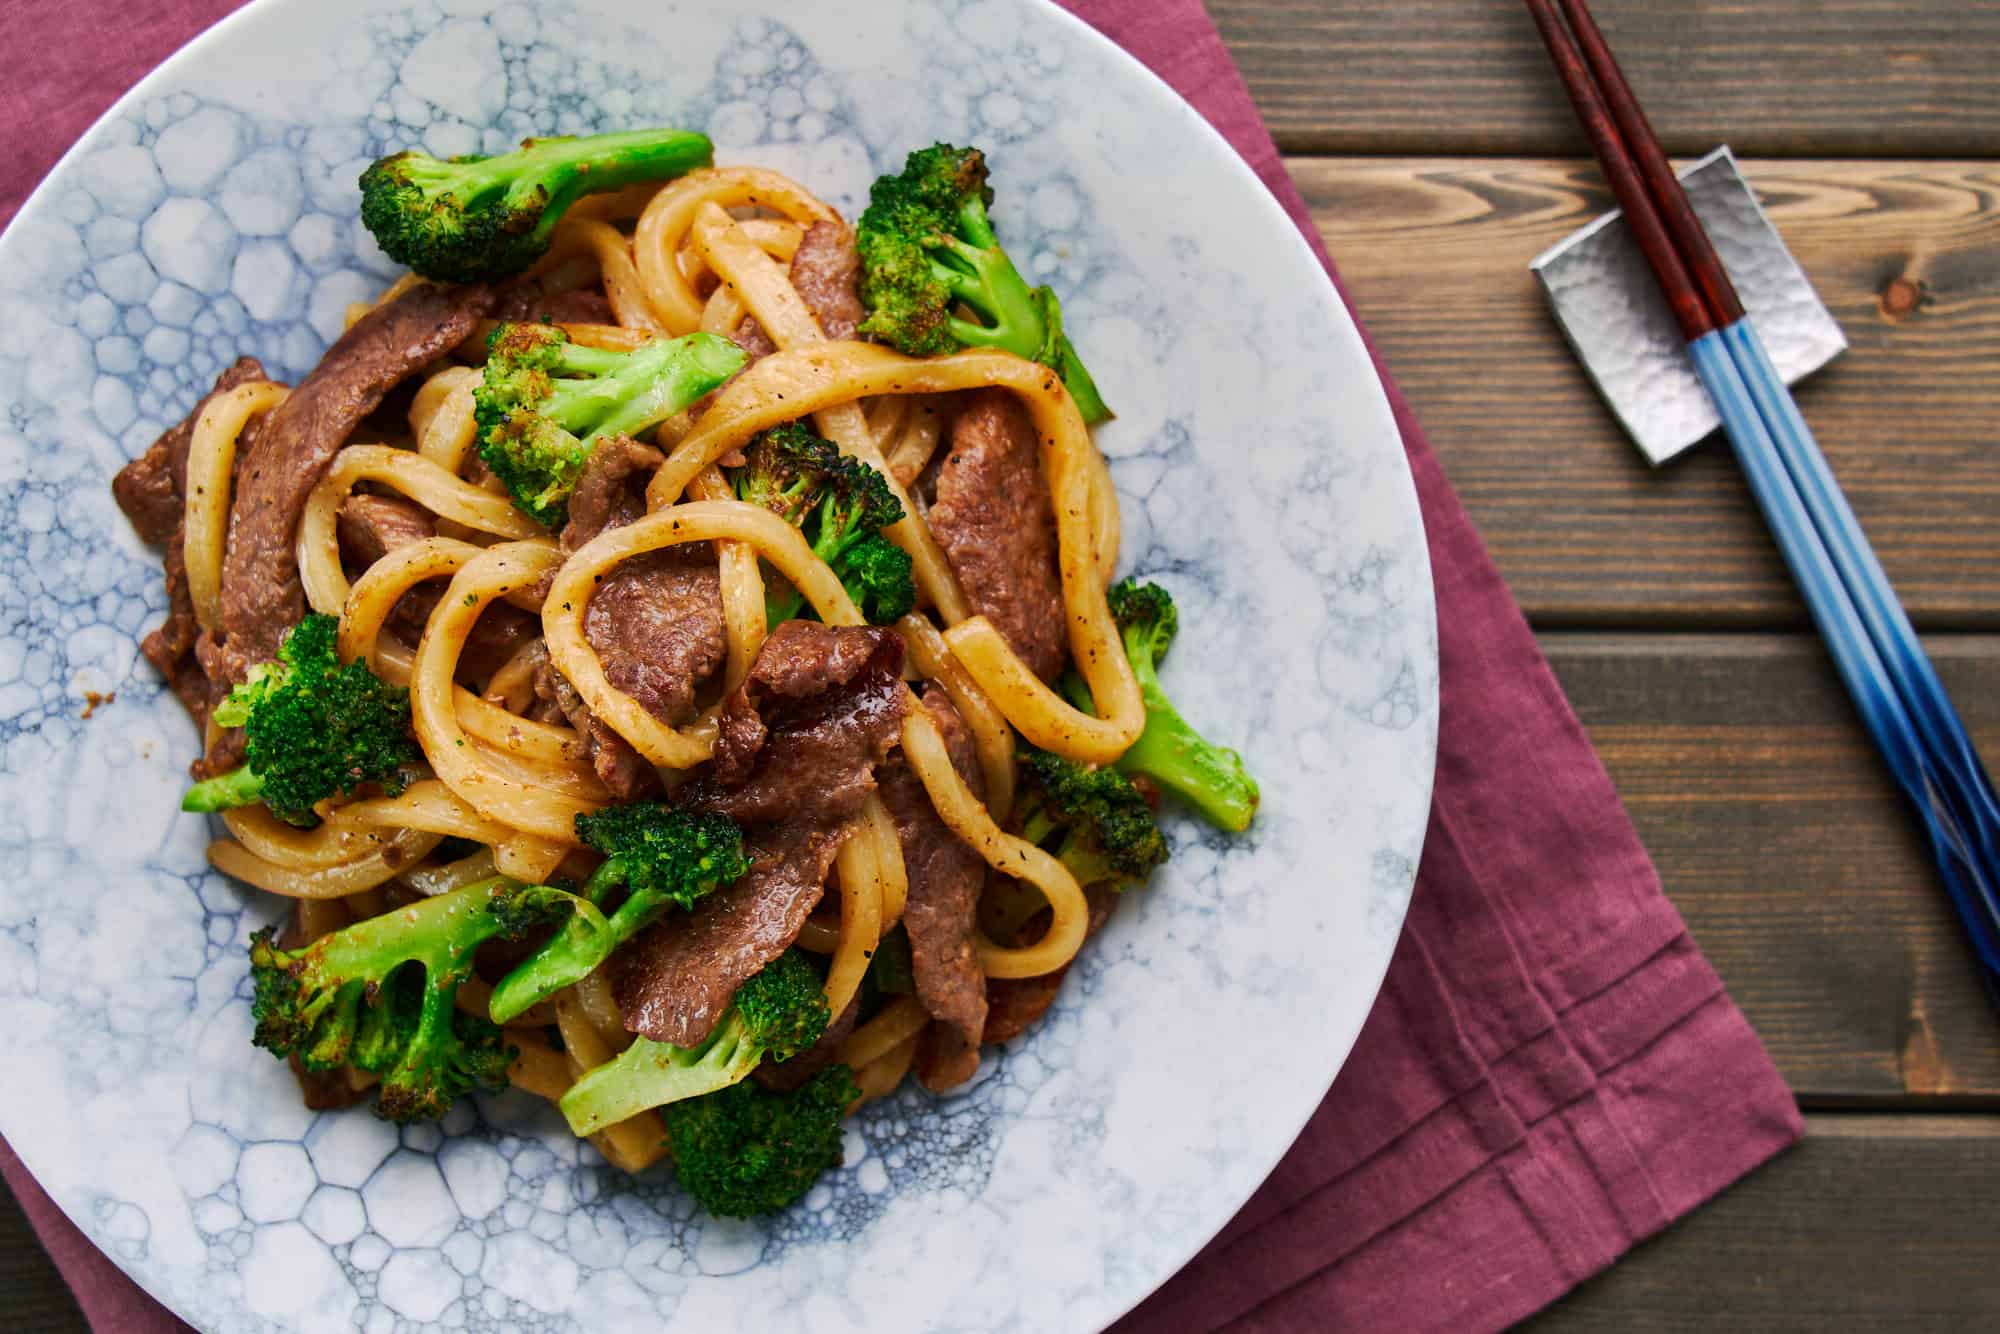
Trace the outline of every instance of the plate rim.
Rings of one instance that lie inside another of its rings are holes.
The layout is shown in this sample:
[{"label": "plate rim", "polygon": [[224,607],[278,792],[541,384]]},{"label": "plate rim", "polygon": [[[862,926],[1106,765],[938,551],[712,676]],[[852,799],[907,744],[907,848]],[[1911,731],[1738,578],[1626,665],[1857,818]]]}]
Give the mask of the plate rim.
[{"label": "plate rim", "polygon": [[[1424,671],[1417,685],[1427,758],[1409,804],[1410,827],[1390,830],[1416,852],[1397,881],[1395,931],[1385,932],[1367,987],[1369,1002],[1325,1050],[1338,1052],[1323,1080],[1300,1081],[1318,1091],[1295,1116],[1286,1116],[1284,1134],[1242,1174],[1237,1188],[1224,1193],[1228,1205],[1191,1245],[1162,1250],[1173,1258],[1143,1290],[1090,1314],[1089,1328],[1108,1328],[1154,1295],[1215,1239],[1263,1184],[1296,1142],[1346,1064],[1380,993],[1405,925],[1426,838],[1441,724],[1437,598],[1425,519],[1402,428],[1390,399],[1386,366],[1377,358],[1341,285],[1279,199],[1219,129],[1158,73],[1085,19],[1053,0],[1000,0],[1051,16],[1077,42],[1090,46],[1151,89],[1233,179],[1240,193],[1281,227],[1284,248],[1316,278],[1311,289],[1341,349],[1328,360],[1355,358],[1368,365],[1363,402],[1350,405],[1374,416],[1368,435],[1381,434],[1398,455],[1392,487],[1415,540],[1403,557],[1414,558],[1411,575],[1424,603],[1410,631],[1425,648]],[[275,11],[314,4],[316,0],[250,0],[190,37],[108,105],[49,167],[0,233],[0,268],[4,266],[21,227],[54,206],[52,189],[125,111],[180,74],[183,67]],[[99,1245],[88,1223],[45,1186],[29,1155],[15,1154],[33,1182],[98,1254],[166,1310],[192,1325],[192,1319],[156,1283],[149,1267],[125,1259]]]}]

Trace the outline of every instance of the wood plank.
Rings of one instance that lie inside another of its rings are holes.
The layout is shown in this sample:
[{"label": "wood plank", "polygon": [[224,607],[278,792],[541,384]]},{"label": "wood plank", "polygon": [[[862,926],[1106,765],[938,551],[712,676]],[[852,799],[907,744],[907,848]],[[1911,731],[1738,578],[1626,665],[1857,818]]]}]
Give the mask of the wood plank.
[{"label": "wood plank", "polygon": [[75,1301],[41,1245],[11,1192],[0,1182],[0,1291],[6,1298],[6,1328],[19,1334],[88,1334],[88,1327]]},{"label": "wood plank", "polygon": [[[1981,156],[2000,144],[2000,83],[1991,78],[1991,54],[2000,44],[2000,1],[1982,0],[1914,6],[1903,0],[1599,0],[1594,10],[1671,152],[1699,153],[1727,141],[1743,153],[1782,156]],[[1489,0],[1405,0],[1392,4],[1328,3],[1324,0],[1209,0],[1209,6],[1280,146],[1289,152],[1580,154],[1585,148],[1523,5]]]},{"label": "wood plank", "polygon": [[[1806,615],[1723,444],[1716,440],[1660,471],[1645,467],[1570,354],[1526,265],[1537,254],[1609,205],[1592,165],[1564,160],[1294,160],[1290,163],[1361,312],[1517,595],[1542,624],[1802,625]],[[1802,386],[1799,399],[1900,593],[1922,625],[1943,629],[2000,628],[2000,450],[1992,447],[2000,344],[2000,166],[1974,163],[1751,162],[1745,166],[1789,243],[1851,340],[1851,352]]]},{"label": "wood plank", "polygon": [[1522,1329],[1524,1334],[1617,1330],[1711,1334],[1838,1334],[1842,1331],[1990,1329],[2000,1305],[2000,1278],[1990,1201],[2000,1189],[2000,1123],[1986,1117],[1917,1117],[1823,1114],[1808,1117],[1807,1140],[1626,1257]]},{"label": "wood plank", "polygon": [[[1807,635],[1691,635],[1556,633],[1543,635],[1545,649],[1661,872],[1666,889],[1804,1104],[2000,1097],[2000,1030],[1916,831],[1816,640]],[[1946,636],[1928,642],[1940,672],[1986,757],[2000,760],[2000,638]]]}]

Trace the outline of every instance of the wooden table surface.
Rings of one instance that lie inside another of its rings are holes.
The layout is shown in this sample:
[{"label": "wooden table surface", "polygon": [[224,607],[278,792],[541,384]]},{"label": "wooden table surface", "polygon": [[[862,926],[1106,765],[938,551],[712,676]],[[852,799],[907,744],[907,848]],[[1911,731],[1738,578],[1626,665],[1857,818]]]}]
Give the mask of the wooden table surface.
[{"label": "wooden table surface", "polygon": [[[1533,1330],[1873,1330],[1991,1326],[2000,1299],[2000,1023],[1983,996],[1912,827],[1846,701],[1725,450],[1713,446],[1655,473],[1622,437],[1561,341],[1526,267],[1532,256],[1609,205],[1522,7],[1511,0],[1208,0],[1370,327],[1534,626],[1691,928],[1769,1048],[1807,1113],[1807,1141],[1531,1323]],[[1596,0],[1595,9],[1671,152],[1693,155],[1727,141],[1853,347],[1800,391],[1802,406],[1985,753],[2000,763],[2000,168],[2000,0]],[[9,1330],[76,1331],[83,1323],[5,1195],[0,1193],[0,1286]]]}]

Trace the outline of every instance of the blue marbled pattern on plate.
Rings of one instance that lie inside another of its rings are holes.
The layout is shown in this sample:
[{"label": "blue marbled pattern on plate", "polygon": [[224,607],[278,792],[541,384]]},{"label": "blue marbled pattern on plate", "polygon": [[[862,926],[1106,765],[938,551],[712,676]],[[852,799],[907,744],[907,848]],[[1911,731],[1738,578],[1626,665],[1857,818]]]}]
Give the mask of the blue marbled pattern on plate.
[{"label": "blue marbled pattern on plate", "polygon": [[[909,0],[866,6],[606,4],[591,22],[559,3],[327,5],[267,0],[197,42],[123,102],[65,160],[0,243],[0,749],[0,856],[13,869],[0,920],[0,1128],[71,1217],[154,1293],[205,1329],[1090,1329],[1112,1318],[1165,1278],[1229,1217],[1287,1145],[1353,1043],[1397,936],[1420,848],[1436,731],[1436,652],[1424,538],[1394,425],[1354,330],[1292,228],[1236,159],[1166,89],[1072,19],[1028,0]],[[501,149],[520,136],[662,122],[707,127],[729,158],[780,166],[853,213],[872,175],[933,138],[978,140],[996,165],[1000,229],[1026,272],[1053,283],[1118,421],[1101,433],[1125,507],[1124,567],[1161,577],[1181,599],[1183,631],[1166,676],[1189,714],[1248,755],[1267,797],[1255,832],[1231,843],[1175,820],[1173,862],[1086,951],[1050,1020],[948,1099],[905,1090],[850,1128],[847,1165],[777,1222],[729,1224],[697,1216],[663,1171],[629,1182],[567,1136],[553,1110],[520,1093],[463,1104],[442,1125],[395,1129],[362,1111],[307,1113],[282,1065],[250,1047],[243,942],[276,906],[204,869],[205,826],[175,809],[197,738],[135,650],[164,609],[158,565],[113,507],[106,483],[241,352],[292,378],[308,369],[352,302],[393,273],[358,225],[353,179],[372,156],[414,143],[438,153]],[[117,692],[86,721],[85,692]]]}]

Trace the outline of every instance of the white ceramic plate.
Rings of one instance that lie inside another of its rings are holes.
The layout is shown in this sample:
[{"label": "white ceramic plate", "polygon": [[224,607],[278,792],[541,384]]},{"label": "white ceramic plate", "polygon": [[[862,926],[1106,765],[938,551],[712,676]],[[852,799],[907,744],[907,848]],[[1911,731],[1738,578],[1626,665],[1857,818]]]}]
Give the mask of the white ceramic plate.
[{"label": "white ceramic plate", "polygon": [[[1030,0],[910,0],[862,5],[611,3],[374,3],[263,0],[196,41],[121,102],[56,169],[0,243],[0,805],[7,880],[0,917],[0,1128],[67,1213],[157,1297],[206,1330],[470,1328],[1093,1329],[1126,1310],[1212,1237],[1271,1168],[1330,1083],[1368,1011],[1400,927],[1424,828],[1437,722],[1433,606],[1420,518],[1393,420],[1355,330],[1293,227],[1232,152],[1168,89],[1076,20]],[[1087,948],[1048,1023],[987,1063],[969,1091],[941,1100],[907,1089],[851,1128],[846,1165],[777,1221],[724,1224],[697,1215],[663,1170],[629,1182],[570,1139],[552,1109],[521,1093],[464,1103],[443,1124],[396,1130],[363,1110],[309,1114],[282,1065],[250,1046],[244,940],[277,906],[204,870],[205,824],[176,810],[195,733],[135,651],[164,608],[158,564],[111,504],[108,476],[183,412],[231,357],[252,352],[286,379],[308,370],[350,303],[392,275],[357,223],[355,175],[382,151],[499,151],[519,137],[658,123],[706,128],[725,156],[791,171],[853,215],[872,176],[936,138],[981,143],[995,166],[1000,232],[1024,270],[1059,289],[1070,329],[1120,418],[1101,433],[1125,507],[1124,566],[1168,583],[1183,612],[1166,679],[1190,717],[1247,754],[1265,795],[1254,833],[1230,842],[1176,820],[1173,863]],[[117,693],[85,719],[86,691]]]}]

